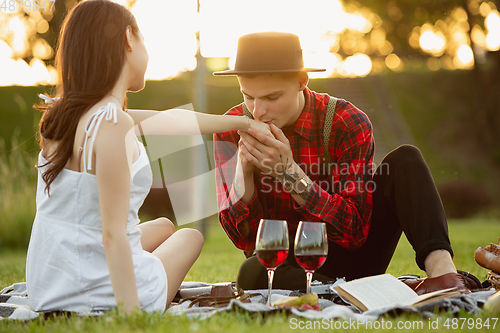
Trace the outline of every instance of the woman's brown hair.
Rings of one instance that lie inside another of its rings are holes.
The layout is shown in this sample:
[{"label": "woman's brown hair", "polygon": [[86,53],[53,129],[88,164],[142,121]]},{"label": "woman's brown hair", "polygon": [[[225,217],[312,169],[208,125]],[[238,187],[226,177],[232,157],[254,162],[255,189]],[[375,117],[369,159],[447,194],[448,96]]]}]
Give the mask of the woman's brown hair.
[{"label": "woman's brown hair", "polygon": [[56,96],[61,98],[49,105],[39,105],[35,107],[44,111],[39,124],[40,140],[40,148],[45,148],[45,139],[58,142],[57,148],[46,158],[48,162],[41,166],[48,166],[42,177],[46,184],[45,190],[49,191],[51,184],[64,168],[73,151],[76,130],[80,119],[85,112],[108,94],[116,83],[121,73],[125,61],[126,43],[126,30],[130,25],[133,33],[138,33],[138,27],[134,16],[123,6],[107,0],[88,0],[80,3],[68,14],[62,26],[58,43],[55,63],[58,74],[58,82],[56,88]]}]

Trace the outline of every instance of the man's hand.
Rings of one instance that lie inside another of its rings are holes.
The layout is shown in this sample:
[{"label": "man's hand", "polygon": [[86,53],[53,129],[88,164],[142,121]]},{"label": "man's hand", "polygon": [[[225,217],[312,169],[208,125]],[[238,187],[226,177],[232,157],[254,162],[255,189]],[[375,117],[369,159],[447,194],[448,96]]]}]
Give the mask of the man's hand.
[{"label": "man's hand", "polygon": [[238,164],[237,168],[241,167],[244,176],[245,175],[251,175],[255,169],[255,166],[244,156],[250,154],[247,149],[243,143],[243,139],[240,138],[239,142],[238,143]]},{"label": "man's hand", "polygon": [[[250,162],[245,156],[249,154],[247,149],[243,143],[243,139],[241,137],[238,143],[238,162],[241,166],[244,175],[250,175],[255,169],[255,165]],[[258,121],[251,119],[249,128],[245,131],[237,131],[240,136],[247,134],[250,129],[253,132],[262,134],[269,137],[274,138],[274,135],[272,134],[270,126],[266,123]]]},{"label": "man's hand", "polygon": [[288,140],[280,129],[273,124],[270,126],[273,137],[251,128],[246,132],[240,132],[241,139],[240,142],[240,152],[245,160],[249,162],[255,167],[274,177],[283,178],[283,172],[291,170],[294,163],[292,151]]},{"label": "man's hand", "polygon": [[250,135],[246,132],[250,130],[256,133],[260,133],[261,135],[274,138],[272,133],[268,124],[262,122],[251,120],[249,128],[245,131],[238,131],[240,138],[238,145],[238,157],[236,169],[235,188],[236,192],[241,196],[241,200],[245,203],[250,202],[255,190],[253,179],[253,173],[256,168],[256,166],[249,161],[245,156],[251,156],[243,142],[242,135]]}]

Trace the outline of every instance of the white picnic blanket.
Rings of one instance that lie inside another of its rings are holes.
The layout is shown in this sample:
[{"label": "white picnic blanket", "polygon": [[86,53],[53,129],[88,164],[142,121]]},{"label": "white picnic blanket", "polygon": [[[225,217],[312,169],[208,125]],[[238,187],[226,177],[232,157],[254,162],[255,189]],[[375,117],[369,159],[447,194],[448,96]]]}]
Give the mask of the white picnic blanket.
[{"label": "white picnic blanket", "polygon": [[[483,312],[482,307],[489,296],[495,293],[495,290],[482,291],[441,300],[426,305],[422,307],[391,307],[362,313],[353,306],[338,305],[327,299],[320,299],[319,303],[323,311],[295,309],[297,308],[275,308],[268,306],[264,303],[267,296],[267,290],[251,290],[245,292],[262,294],[262,296],[250,297],[251,303],[246,303],[233,299],[228,306],[218,308],[193,306],[189,309],[189,302],[182,302],[169,308],[166,313],[172,315],[185,315],[192,318],[204,319],[221,312],[245,311],[251,313],[271,314],[275,312],[283,312],[310,320],[332,320],[341,319],[362,322],[373,321],[384,315],[397,316],[404,313],[421,314],[424,319],[429,319],[436,316],[436,309],[457,315],[462,309],[472,315],[478,315]],[[7,287],[0,291],[0,320],[31,320],[36,318],[41,314],[32,310],[29,306],[25,282],[20,282]],[[272,300],[289,296],[294,291],[286,290],[272,290]],[[190,288],[202,285],[209,286],[211,284],[187,282],[182,284],[181,288]],[[99,315],[104,312],[97,313],[87,313],[79,315]]]}]

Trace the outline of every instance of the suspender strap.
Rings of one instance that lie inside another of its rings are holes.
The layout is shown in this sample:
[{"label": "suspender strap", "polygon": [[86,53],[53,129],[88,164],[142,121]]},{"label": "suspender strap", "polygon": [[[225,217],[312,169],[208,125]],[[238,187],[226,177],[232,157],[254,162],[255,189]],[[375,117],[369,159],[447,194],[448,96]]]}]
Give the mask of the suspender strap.
[{"label": "suspender strap", "polygon": [[329,152],[329,141],[331,133],[333,122],[337,100],[337,98],[330,96],[327,108],[327,113],[325,119],[323,134],[323,145],[325,161],[327,165],[327,169],[330,173],[330,168],[333,163],[332,157]]},{"label": "suspender strap", "polygon": [[244,115],[248,116],[250,119],[254,119],[252,114],[249,110],[245,103],[241,103],[243,109]]}]

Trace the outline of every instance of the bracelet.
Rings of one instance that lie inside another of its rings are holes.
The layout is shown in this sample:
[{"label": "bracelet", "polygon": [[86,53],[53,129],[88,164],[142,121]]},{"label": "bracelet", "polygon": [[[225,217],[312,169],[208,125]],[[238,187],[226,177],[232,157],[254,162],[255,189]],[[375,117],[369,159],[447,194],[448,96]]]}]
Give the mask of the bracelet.
[{"label": "bracelet", "polygon": [[[313,183],[307,175],[301,178],[296,178],[298,175],[295,176],[291,174],[285,173],[283,178],[282,183],[286,191],[292,195],[298,195],[306,201],[311,190],[313,186]],[[298,185],[302,185],[299,190]]]}]

